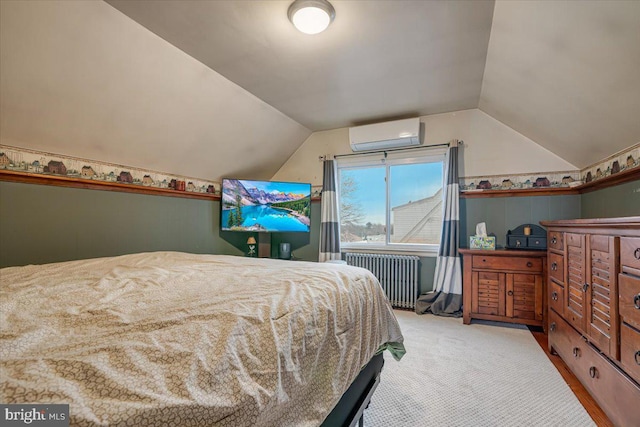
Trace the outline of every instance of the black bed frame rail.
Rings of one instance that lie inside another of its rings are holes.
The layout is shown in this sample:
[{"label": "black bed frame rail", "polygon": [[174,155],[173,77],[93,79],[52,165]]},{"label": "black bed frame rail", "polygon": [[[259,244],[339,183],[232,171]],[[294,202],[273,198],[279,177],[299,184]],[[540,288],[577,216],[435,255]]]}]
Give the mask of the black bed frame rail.
[{"label": "black bed frame rail", "polygon": [[383,354],[378,354],[372,358],[370,362],[364,367],[351,385],[344,394],[336,406],[321,425],[321,427],[354,427],[357,425],[363,427],[364,423],[363,416],[364,410],[367,408],[375,390],[380,382],[380,376],[384,363]]}]

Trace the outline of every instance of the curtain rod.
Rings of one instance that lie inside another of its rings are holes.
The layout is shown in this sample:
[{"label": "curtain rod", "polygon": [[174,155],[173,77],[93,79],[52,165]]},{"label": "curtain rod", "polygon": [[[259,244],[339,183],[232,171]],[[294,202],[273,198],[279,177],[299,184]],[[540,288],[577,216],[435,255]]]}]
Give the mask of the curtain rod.
[{"label": "curtain rod", "polygon": [[[420,149],[425,149],[433,147],[440,147],[445,146],[449,147],[450,143],[444,143],[440,144],[437,144],[425,146],[414,147],[404,148],[389,150],[383,150],[371,151],[359,153],[353,153],[337,155],[333,155],[334,159],[342,157],[346,157],[350,156],[359,155],[378,154],[382,153],[386,154],[387,153],[399,151],[406,151]],[[459,140],[457,145],[462,145],[465,141]]]}]

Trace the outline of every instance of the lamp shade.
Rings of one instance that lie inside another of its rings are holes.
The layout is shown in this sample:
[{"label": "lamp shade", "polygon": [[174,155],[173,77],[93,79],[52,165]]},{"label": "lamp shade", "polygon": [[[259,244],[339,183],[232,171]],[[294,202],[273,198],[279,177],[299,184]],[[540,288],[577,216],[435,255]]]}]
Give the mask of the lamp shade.
[{"label": "lamp shade", "polygon": [[331,4],[326,0],[296,0],[290,6],[288,10],[288,15],[289,19],[298,30],[306,34],[316,34],[325,30],[335,17],[335,10]]},{"label": "lamp shade", "polygon": [[256,244],[256,239],[252,236],[248,238],[247,243],[247,244],[254,245]]}]

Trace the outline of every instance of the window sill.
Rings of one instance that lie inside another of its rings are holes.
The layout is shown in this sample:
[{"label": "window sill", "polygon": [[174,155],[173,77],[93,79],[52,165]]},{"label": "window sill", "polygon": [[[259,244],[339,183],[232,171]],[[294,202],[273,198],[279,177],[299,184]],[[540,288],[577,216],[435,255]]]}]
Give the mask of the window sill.
[{"label": "window sill", "polygon": [[341,247],[341,253],[351,252],[352,253],[376,253],[383,254],[406,255],[413,255],[421,257],[438,257],[439,248],[429,249],[399,248],[381,247],[360,247]]}]

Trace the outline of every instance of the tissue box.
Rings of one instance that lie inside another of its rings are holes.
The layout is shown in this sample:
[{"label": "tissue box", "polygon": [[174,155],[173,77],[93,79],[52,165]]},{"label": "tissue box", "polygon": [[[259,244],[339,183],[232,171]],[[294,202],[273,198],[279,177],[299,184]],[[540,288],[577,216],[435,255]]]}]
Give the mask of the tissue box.
[{"label": "tissue box", "polygon": [[479,237],[481,236],[470,236],[470,249],[476,249],[495,250],[495,236]]}]

